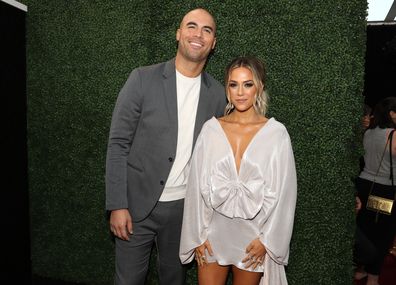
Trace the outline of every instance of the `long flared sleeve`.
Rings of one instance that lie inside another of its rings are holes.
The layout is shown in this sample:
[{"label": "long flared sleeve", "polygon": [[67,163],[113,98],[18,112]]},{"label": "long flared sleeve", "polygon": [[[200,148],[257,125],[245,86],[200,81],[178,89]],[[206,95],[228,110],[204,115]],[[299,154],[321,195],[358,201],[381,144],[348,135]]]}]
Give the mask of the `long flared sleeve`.
[{"label": "long flared sleeve", "polygon": [[205,126],[197,139],[194,151],[192,156],[190,172],[187,185],[186,198],[185,198],[183,218],[179,255],[182,263],[186,264],[192,261],[195,255],[194,249],[204,243],[208,236],[207,229],[213,213],[213,209],[209,207],[208,194],[209,190],[207,158],[210,155],[204,151],[205,147]]},{"label": "long flared sleeve", "polygon": [[271,180],[268,191],[267,198],[263,205],[263,210],[266,211],[265,219],[262,220],[260,239],[267,249],[267,253],[264,263],[264,274],[262,279],[260,285],[268,285],[272,284],[287,285],[287,280],[283,265],[287,265],[289,254],[289,246],[292,234],[293,228],[295,208],[297,196],[297,181],[294,157],[290,140],[289,134],[285,131],[280,138],[279,147],[276,151],[269,169]]}]

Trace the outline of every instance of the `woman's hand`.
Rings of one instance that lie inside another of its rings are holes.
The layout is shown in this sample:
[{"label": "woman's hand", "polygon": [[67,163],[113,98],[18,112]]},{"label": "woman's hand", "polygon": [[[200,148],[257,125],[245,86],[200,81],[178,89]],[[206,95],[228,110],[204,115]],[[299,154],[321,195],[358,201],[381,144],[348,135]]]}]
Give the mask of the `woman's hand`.
[{"label": "woman's hand", "polygon": [[355,198],[355,213],[357,214],[360,210],[362,207],[362,203],[359,197],[357,195]]},{"label": "woman's hand", "polygon": [[213,252],[210,244],[208,240],[206,240],[203,244],[195,249],[195,258],[198,264],[198,266],[203,266],[206,262],[207,264],[207,259],[205,251],[206,249],[211,257],[213,254]]},{"label": "woman's hand", "polygon": [[246,264],[245,265],[245,269],[246,268],[252,267],[252,269],[256,269],[257,266],[263,264],[266,252],[266,248],[265,247],[258,238],[254,240],[247,246],[246,250],[247,256],[241,261]]}]

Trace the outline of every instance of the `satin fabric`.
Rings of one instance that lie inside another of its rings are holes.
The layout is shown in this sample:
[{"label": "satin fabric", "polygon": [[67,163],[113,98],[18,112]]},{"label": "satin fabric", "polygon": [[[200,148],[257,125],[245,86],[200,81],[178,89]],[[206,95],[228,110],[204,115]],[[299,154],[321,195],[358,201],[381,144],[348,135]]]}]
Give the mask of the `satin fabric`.
[{"label": "satin fabric", "polygon": [[187,192],[185,200],[180,250],[180,259],[183,264],[191,262],[194,258],[194,249],[204,243],[208,239],[215,255],[207,257],[209,262],[217,262],[222,265],[234,265],[241,269],[253,271],[245,268],[242,259],[246,257],[245,249],[253,239],[259,238],[268,251],[263,265],[257,267],[254,271],[264,273],[260,284],[265,285],[273,284],[286,285],[287,281],[284,268],[288,261],[289,253],[289,245],[292,234],[297,191],[297,182],[294,158],[290,138],[284,125],[272,118],[257,132],[250,142],[242,157],[239,172],[237,170],[231,146],[218,120],[214,117],[205,123],[197,140],[191,162],[191,168],[187,186]]}]

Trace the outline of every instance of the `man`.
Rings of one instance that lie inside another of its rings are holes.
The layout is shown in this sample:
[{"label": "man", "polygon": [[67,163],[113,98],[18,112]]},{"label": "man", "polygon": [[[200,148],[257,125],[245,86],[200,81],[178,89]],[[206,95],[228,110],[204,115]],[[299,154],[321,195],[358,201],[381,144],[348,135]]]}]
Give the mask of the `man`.
[{"label": "man", "polygon": [[116,254],[116,264],[115,285],[125,284],[130,285],[143,284],[147,273],[151,248],[155,242],[158,254],[158,270],[160,284],[184,284],[185,272],[178,255],[186,182],[189,170],[189,162],[194,144],[204,122],[213,116],[221,116],[227,102],[222,85],[203,71],[206,61],[216,42],[216,27],[214,19],[210,13],[203,9],[195,9],[185,15],[176,34],[178,45],[176,57],[170,61],[151,66],[138,68],[133,71],[119,94],[113,114],[109,138],[106,166],[106,208],[110,213],[110,228],[115,236]]}]

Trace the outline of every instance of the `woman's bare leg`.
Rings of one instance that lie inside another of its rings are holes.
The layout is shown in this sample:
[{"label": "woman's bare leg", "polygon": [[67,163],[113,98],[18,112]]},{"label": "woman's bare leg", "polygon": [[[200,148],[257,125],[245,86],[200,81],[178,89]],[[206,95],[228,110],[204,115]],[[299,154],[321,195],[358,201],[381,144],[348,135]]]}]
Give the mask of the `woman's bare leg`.
[{"label": "woman's bare leg", "polygon": [[252,272],[244,270],[242,270],[234,266],[232,266],[233,280],[233,285],[258,285],[263,274],[264,273],[258,272]]},{"label": "woman's bare leg", "polygon": [[226,282],[229,270],[229,266],[222,266],[220,265],[216,262],[212,263],[208,263],[201,266],[198,266],[198,284],[201,285],[224,285]]},{"label": "woman's bare leg", "polygon": [[379,275],[376,275],[368,274],[366,285],[379,285],[378,281],[379,279]]},{"label": "woman's bare leg", "polygon": [[396,257],[396,234],[393,240],[393,242],[389,251],[389,253],[395,257]]}]

